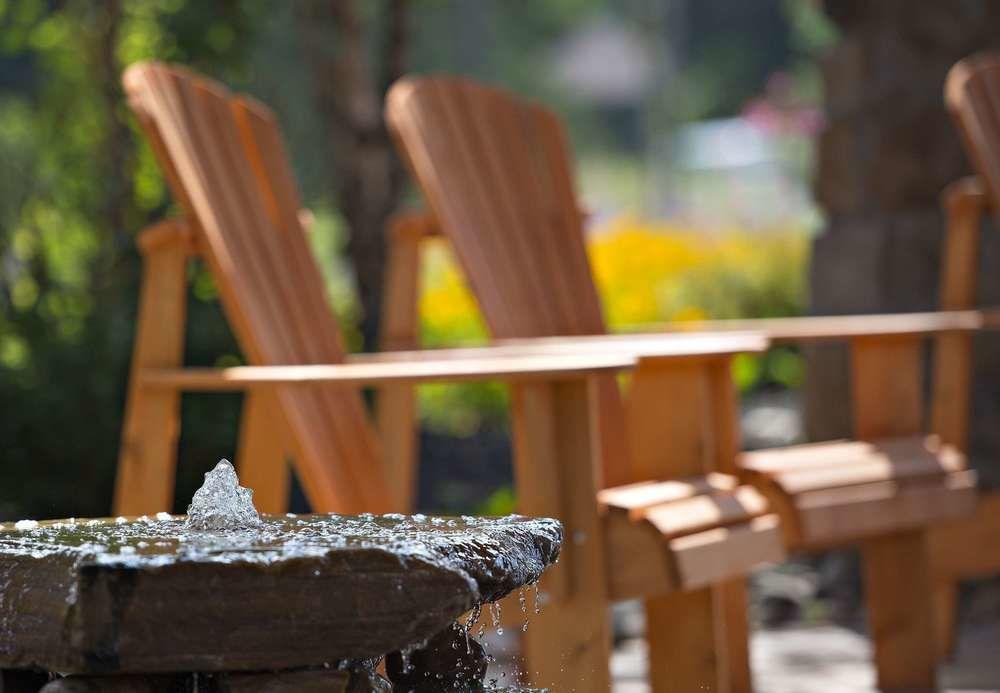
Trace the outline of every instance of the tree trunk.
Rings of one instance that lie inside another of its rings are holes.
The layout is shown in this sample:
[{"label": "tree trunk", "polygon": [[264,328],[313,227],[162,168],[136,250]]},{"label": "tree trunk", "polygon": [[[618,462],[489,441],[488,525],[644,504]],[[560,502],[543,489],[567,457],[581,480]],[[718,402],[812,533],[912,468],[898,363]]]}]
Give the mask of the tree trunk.
[{"label": "tree trunk", "polygon": [[99,283],[107,283],[113,265],[129,248],[133,241],[128,229],[127,217],[132,198],[131,173],[128,169],[132,137],[127,125],[119,114],[122,98],[120,83],[121,70],[116,53],[122,17],[122,0],[107,0],[93,11],[97,13],[93,47],[93,64],[96,69],[104,115],[103,140],[101,144],[99,165],[101,170],[104,194],[100,204],[100,218],[105,226],[97,229],[102,236],[100,256],[96,259],[94,278]]},{"label": "tree trunk", "polygon": [[355,270],[362,313],[360,329],[366,350],[376,350],[386,251],[383,232],[386,219],[398,204],[405,178],[382,117],[385,90],[403,73],[406,48],[406,20],[407,0],[387,0],[384,4],[384,39],[380,45],[378,66],[371,65],[368,50],[370,35],[357,3],[352,0],[314,0],[301,5],[298,17],[307,59],[311,66],[315,98],[329,129],[328,149],[335,173],[335,198],[348,227],[348,252]]},{"label": "tree trunk", "polygon": [[[811,313],[835,314],[930,310],[936,308],[944,222],[939,199],[944,186],[972,170],[944,107],[942,92],[946,72],[958,60],[976,51],[999,48],[1000,4],[986,0],[957,3],[927,3],[902,0],[826,0],[826,11],[841,29],[841,38],[824,64],[827,126],[820,139],[816,194],[828,217],[827,229],[815,240],[811,274]],[[807,418],[811,438],[835,438],[850,434],[845,350],[823,347],[810,352],[807,395]],[[972,455],[982,460],[1000,453],[1000,347],[995,336],[983,335],[977,344]],[[1000,293],[1000,275],[985,262],[979,283],[982,302],[995,304]],[[992,232],[983,237],[983,257],[994,258],[1000,250],[1000,238]]]}]

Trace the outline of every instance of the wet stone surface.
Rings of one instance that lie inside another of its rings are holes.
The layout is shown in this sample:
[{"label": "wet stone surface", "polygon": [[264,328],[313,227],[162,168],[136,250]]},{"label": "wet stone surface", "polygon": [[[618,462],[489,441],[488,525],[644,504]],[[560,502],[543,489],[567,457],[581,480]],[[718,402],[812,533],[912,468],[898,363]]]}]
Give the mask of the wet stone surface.
[{"label": "wet stone surface", "polygon": [[489,662],[482,644],[472,636],[464,626],[454,623],[422,646],[406,653],[397,652],[389,654],[386,659],[386,673],[398,691],[411,691],[415,693],[433,693],[451,690],[481,690]]},{"label": "wet stone surface", "polygon": [[0,524],[0,668],[34,668],[71,673],[268,670],[320,665],[379,656],[435,636],[466,610],[536,581],[558,555],[563,530],[555,520],[522,518],[446,518],[396,515],[347,517],[334,515],[264,516],[256,527],[206,531],[187,526],[184,517],[161,514],[155,517]]}]

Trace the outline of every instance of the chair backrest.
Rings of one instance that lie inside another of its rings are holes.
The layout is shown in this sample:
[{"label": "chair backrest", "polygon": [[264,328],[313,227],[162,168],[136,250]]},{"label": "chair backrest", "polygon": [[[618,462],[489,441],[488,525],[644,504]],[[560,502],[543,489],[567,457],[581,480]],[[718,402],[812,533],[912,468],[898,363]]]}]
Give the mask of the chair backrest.
[{"label": "chair backrest", "polygon": [[945,87],[945,99],[947,107],[956,123],[966,149],[978,173],[985,180],[989,198],[995,211],[1000,209],[1000,54],[978,54],[962,60],[955,64],[947,76]]},{"label": "chair backrest", "polygon": [[503,91],[457,77],[405,78],[392,87],[387,102],[386,117],[408,159],[429,204],[469,272],[468,279],[482,307],[485,320],[495,338],[600,334],[606,329],[583,244],[581,221],[569,166],[569,156],[561,127],[554,114]]},{"label": "chair backrest", "polygon": [[[248,360],[255,365],[337,363],[345,357],[338,326],[327,302],[323,282],[300,223],[298,193],[275,119],[266,107],[244,96],[230,94],[223,86],[179,67],[153,63],[131,65],[122,78],[129,102],[149,138],[174,195],[195,230],[196,243],[216,281],[225,313]],[[282,387],[277,394],[297,444],[297,468],[315,511],[379,511],[387,507],[387,487],[378,446],[359,391],[353,388],[311,387]]]},{"label": "chair backrest", "polygon": [[[547,110],[507,92],[459,77],[405,77],[390,88],[385,117],[436,219],[453,246],[494,338],[511,338],[600,334],[607,332],[600,301],[587,259],[580,211],[574,187],[567,141],[558,118]],[[627,482],[623,407],[615,379],[603,376],[596,387],[600,415],[596,422],[604,459],[604,486]]]}]

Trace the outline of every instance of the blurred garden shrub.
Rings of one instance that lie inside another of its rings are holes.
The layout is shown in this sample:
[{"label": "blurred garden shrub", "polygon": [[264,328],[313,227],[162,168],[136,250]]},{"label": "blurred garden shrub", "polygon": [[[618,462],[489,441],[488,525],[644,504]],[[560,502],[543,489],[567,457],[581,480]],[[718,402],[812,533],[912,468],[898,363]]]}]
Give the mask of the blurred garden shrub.
[{"label": "blurred garden shrub", "polygon": [[[810,237],[800,228],[747,231],[733,228],[707,232],[666,222],[653,222],[623,215],[600,225],[589,233],[588,252],[610,330],[620,332],[654,330],[659,323],[709,320],[792,316],[804,313]],[[424,256],[420,309],[422,346],[433,347],[479,344],[487,341],[487,331],[461,271],[445,241],[430,241]],[[468,436],[484,424],[495,425],[505,420],[507,404],[505,388],[500,384],[427,385],[419,391],[423,423],[435,431]],[[800,355],[788,349],[777,349],[762,357],[740,357],[734,366],[734,375],[743,391],[765,386],[796,387],[801,381]]]}]

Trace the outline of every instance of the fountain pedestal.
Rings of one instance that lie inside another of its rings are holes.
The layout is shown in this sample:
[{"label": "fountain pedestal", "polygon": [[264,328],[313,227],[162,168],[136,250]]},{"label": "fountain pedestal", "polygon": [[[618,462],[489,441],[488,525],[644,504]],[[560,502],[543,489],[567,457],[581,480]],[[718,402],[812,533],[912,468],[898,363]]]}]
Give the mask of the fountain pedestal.
[{"label": "fountain pedestal", "polygon": [[[108,676],[140,675],[171,674],[202,673],[204,681],[230,682],[216,690],[256,690],[252,678],[234,678],[234,672],[270,672],[307,669],[330,690],[348,690],[352,678],[336,667],[384,656],[436,635],[469,609],[536,581],[558,554],[563,532],[557,521],[514,517],[461,519],[391,516],[302,515],[265,518],[258,529],[230,531],[196,531],[174,517],[0,524],[0,669]],[[90,690],[64,687],[75,682],[67,677],[54,690]],[[310,690],[300,682],[287,690]]]}]

